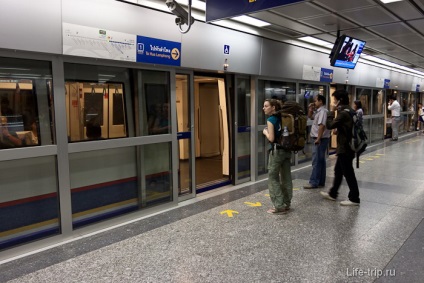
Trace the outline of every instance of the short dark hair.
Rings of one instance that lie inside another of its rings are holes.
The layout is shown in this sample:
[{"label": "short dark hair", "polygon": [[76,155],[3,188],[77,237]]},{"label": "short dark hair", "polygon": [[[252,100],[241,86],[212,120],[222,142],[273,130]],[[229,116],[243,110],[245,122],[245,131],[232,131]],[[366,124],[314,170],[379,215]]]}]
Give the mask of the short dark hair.
[{"label": "short dark hair", "polygon": [[362,109],[362,104],[360,100],[355,100],[354,103],[358,109]]},{"label": "short dark hair", "polygon": [[349,99],[348,92],[344,90],[337,90],[331,95],[333,96],[338,100],[339,100],[342,105],[349,105]]},{"label": "short dark hair", "polygon": [[324,106],[326,104],[326,100],[325,96],[324,96],[320,94],[318,95],[317,96],[317,101],[321,101],[323,104]]},{"label": "short dark hair", "polygon": [[397,100],[397,96],[396,95],[392,95],[391,98],[393,100]]}]

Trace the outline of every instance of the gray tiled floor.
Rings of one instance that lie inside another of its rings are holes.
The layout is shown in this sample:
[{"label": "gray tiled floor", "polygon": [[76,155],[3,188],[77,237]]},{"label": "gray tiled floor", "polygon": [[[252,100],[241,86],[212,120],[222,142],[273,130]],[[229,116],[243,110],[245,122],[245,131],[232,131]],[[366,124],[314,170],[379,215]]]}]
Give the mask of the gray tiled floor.
[{"label": "gray tiled floor", "polygon": [[[228,192],[115,229],[0,266],[0,281],[19,282],[279,282],[387,282],[424,282],[424,220],[424,173],[424,160],[423,155],[424,137],[420,135],[370,152],[361,158],[362,163],[356,171],[361,193],[361,207],[341,207],[338,203],[321,199],[318,190],[294,190],[293,211],[286,215],[270,215],[265,212],[271,205],[267,195],[266,182],[260,182],[252,186]],[[298,188],[307,183],[310,167],[295,173],[294,187]],[[332,181],[333,167],[327,169],[327,186]],[[340,199],[346,197],[348,190],[344,182],[340,192]],[[237,211],[232,218],[221,213],[226,210]],[[263,206],[251,207],[244,202],[260,202]],[[378,272],[387,270],[387,276],[377,279]]]}]

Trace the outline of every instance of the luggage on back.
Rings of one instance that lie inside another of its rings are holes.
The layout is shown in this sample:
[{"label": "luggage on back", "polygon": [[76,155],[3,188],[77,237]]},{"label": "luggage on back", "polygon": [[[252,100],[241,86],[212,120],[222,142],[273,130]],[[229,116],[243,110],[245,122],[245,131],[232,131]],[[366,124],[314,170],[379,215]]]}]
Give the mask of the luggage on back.
[{"label": "luggage on back", "polygon": [[278,147],[290,151],[297,152],[304,149],[306,138],[307,118],[301,106],[297,102],[291,101],[286,101],[282,107],[278,112],[279,117],[280,115],[281,127],[281,134],[277,141]]}]

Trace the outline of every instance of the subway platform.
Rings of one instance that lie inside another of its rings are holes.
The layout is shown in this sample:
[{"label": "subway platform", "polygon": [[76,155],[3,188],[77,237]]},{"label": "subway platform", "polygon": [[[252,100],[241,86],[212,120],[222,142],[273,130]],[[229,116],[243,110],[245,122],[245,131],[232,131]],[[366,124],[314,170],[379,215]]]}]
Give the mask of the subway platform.
[{"label": "subway platform", "polygon": [[[184,202],[175,208],[94,234],[83,236],[67,243],[39,251],[14,260],[0,262],[0,282],[220,282],[424,282],[424,137],[422,133],[411,133],[394,142],[388,140],[369,148],[361,158],[360,168],[355,170],[359,185],[361,197],[361,207],[341,207],[339,203],[323,199],[317,190],[305,190],[301,187],[308,183],[311,168],[308,164],[293,169],[294,191],[291,213],[284,215],[270,215],[265,212],[271,205],[267,190],[267,180],[238,187],[226,188],[199,195],[196,199]],[[334,156],[328,159],[327,178],[327,188],[332,184],[333,176]],[[343,181],[339,199],[344,200],[347,196],[347,184]]]}]

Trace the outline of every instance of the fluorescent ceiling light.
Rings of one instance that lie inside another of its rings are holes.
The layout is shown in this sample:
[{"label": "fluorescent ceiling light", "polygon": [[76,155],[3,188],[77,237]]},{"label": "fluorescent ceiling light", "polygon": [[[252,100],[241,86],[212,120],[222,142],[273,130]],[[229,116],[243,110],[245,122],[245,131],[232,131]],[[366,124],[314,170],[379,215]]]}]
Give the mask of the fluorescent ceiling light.
[{"label": "fluorescent ceiling light", "polygon": [[404,1],[402,0],[380,0],[381,2],[385,4],[395,2]]},{"label": "fluorescent ceiling light", "polygon": [[270,23],[260,20],[247,16],[243,15],[241,16],[239,16],[231,18],[233,20],[258,27],[262,27],[266,26],[271,25]]},{"label": "fluorescent ceiling light", "polygon": [[[206,11],[206,3],[198,0],[192,0],[192,8],[194,8],[202,11]],[[179,0],[175,2],[177,2],[183,5],[188,6],[188,0]]]},{"label": "fluorescent ceiling light", "polygon": [[314,37],[308,36],[304,36],[306,37],[297,38],[300,40],[311,43],[317,45],[329,48],[331,49],[333,45],[333,43],[328,42]]}]

